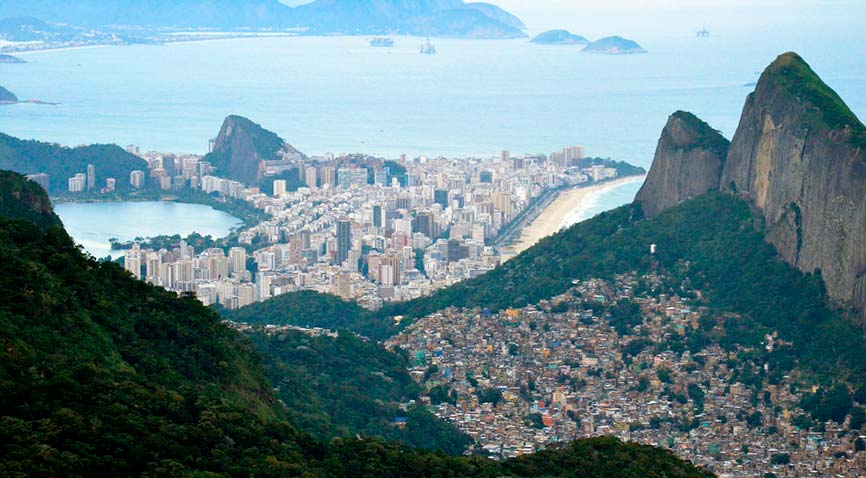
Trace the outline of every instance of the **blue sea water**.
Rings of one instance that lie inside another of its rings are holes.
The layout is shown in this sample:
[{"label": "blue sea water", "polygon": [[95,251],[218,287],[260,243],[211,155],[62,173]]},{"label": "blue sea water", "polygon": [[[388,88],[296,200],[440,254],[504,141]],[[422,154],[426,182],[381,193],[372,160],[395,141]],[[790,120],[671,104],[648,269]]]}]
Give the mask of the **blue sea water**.
[{"label": "blue sea water", "polygon": [[834,32],[795,31],[791,33],[748,38],[718,34],[702,40],[689,35],[653,37],[641,42],[650,53],[644,55],[610,56],[578,53],[579,47],[541,46],[522,41],[437,40],[438,55],[418,55],[419,38],[396,37],[396,48],[371,48],[366,37],[310,37],[242,39],[38,52],[23,55],[29,65],[0,65],[0,83],[21,97],[61,103],[56,106],[21,104],[0,108],[0,132],[70,145],[98,142],[138,145],[145,149],[203,154],[226,114],[243,114],[277,133],[307,154],[362,152],[377,155],[493,155],[504,148],[516,153],[548,153],[568,145],[583,144],[588,154],[623,160],[647,167],[666,117],[678,108],[692,111],[729,137],[734,133],[744,100],[763,68],[781,52],[797,49],[860,116],[866,115],[866,52],[863,41],[846,41],[843,54]]},{"label": "blue sea water", "polygon": [[[861,118],[866,117],[866,44],[852,22],[837,22],[840,16],[814,19],[791,9],[779,24],[748,23],[739,30],[716,30],[710,38],[697,39],[692,31],[667,32],[648,23],[637,40],[650,52],[644,55],[610,56],[579,53],[579,47],[531,45],[528,41],[435,40],[438,55],[418,55],[421,38],[395,37],[395,48],[370,48],[367,37],[277,37],[60,50],[22,54],[28,65],[0,64],[0,83],[21,97],[60,103],[56,106],[22,104],[0,107],[0,132],[69,145],[96,143],[138,144],[143,150],[204,153],[226,114],[243,114],[275,132],[307,154],[358,152],[386,156],[492,156],[506,148],[514,153],[548,153],[568,145],[584,145],[588,154],[622,160],[648,168],[661,130],[669,114],[681,108],[693,112],[730,138],[734,134],[743,103],[763,68],[782,52],[797,50]],[[596,213],[630,201],[639,184],[632,184],[599,196],[589,212]],[[132,235],[150,235],[135,230],[139,225],[130,223]],[[99,225],[99,220],[84,220],[85,227]],[[74,218],[66,217],[67,226],[74,226]]]}]

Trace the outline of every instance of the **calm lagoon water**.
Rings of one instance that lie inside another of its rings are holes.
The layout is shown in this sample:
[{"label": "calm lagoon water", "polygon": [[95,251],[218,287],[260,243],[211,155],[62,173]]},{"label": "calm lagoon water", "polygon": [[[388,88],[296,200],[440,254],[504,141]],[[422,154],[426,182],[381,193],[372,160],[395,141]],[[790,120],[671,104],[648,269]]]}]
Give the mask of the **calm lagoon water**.
[{"label": "calm lagoon water", "polygon": [[89,252],[97,258],[113,255],[109,243],[109,238],[117,238],[124,242],[138,237],[148,237],[179,234],[184,237],[193,232],[216,237],[224,237],[233,229],[242,225],[242,221],[228,214],[205,205],[168,202],[112,202],[110,203],[67,203],[55,205],[55,211],[61,219],[70,235]]}]

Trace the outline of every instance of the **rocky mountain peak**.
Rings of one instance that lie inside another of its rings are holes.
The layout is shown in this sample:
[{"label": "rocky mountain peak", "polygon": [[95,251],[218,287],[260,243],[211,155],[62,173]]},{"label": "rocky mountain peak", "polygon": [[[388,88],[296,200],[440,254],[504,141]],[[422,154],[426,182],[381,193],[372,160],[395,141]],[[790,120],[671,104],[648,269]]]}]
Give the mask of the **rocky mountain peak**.
[{"label": "rocky mountain peak", "polygon": [[728,141],[718,132],[692,114],[684,111],[678,111],[669,117],[659,140],[652,166],[644,184],[635,199],[641,204],[646,215],[651,217],[680,202],[701,195],[718,188],[721,174],[728,148]]}]

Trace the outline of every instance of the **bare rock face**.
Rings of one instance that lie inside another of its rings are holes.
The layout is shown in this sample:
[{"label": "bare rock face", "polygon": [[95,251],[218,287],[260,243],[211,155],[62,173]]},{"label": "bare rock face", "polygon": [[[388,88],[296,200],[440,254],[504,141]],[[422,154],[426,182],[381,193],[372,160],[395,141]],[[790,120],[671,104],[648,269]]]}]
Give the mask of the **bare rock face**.
[{"label": "bare rock face", "polygon": [[660,137],[652,165],[646,179],[634,201],[640,202],[646,216],[652,217],[681,202],[719,188],[720,179],[728,149],[729,142],[718,132],[689,112],[678,111],[669,117]]},{"label": "bare rock face", "polygon": [[239,181],[247,185],[256,185],[260,183],[263,177],[265,161],[278,161],[288,158],[304,158],[303,154],[287,143],[277,135],[244,117],[234,115],[226,117],[216,139],[213,152],[203,158],[217,169],[217,175]]},{"label": "bare rock face", "polygon": [[764,216],[768,239],[786,261],[807,273],[820,270],[830,297],[866,311],[866,129],[840,98],[825,84],[797,54],[787,53],[777,58],[763,73],[754,92],[748,97],[722,173],[721,188],[739,193],[751,199]]}]

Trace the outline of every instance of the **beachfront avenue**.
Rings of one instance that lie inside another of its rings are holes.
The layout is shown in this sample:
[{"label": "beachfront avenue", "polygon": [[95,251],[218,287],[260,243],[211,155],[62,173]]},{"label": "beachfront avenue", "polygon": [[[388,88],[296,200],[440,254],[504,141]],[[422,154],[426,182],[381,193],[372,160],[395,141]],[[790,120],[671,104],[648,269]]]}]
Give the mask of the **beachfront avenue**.
[{"label": "beachfront avenue", "polygon": [[[225,249],[193,244],[188,241],[148,248],[149,243],[135,244],[125,252],[125,268],[136,277],[177,292],[193,292],[205,305],[218,304],[230,310],[288,292],[310,290],[333,294],[375,311],[385,302],[409,300],[487,272],[516,254],[510,244],[516,242],[519,250],[556,230],[549,229],[550,220],[534,221],[563,192],[576,188],[608,186],[624,171],[631,172],[638,168],[608,160],[585,158],[581,146],[548,155],[513,156],[507,151],[488,159],[405,157],[390,161],[358,155],[297,160],[292,166],[306,186],[291,192],[283,180],[276,180],[271,192],[212,175],[203,175],[197,186],[203,193],[240,199],[266,214],[266,219],[240,231],[233,246]],[[161,165],[173,156],[147,152],[141,155],[151,164]],[[556,214],[568,213],[559,205]]]}]

